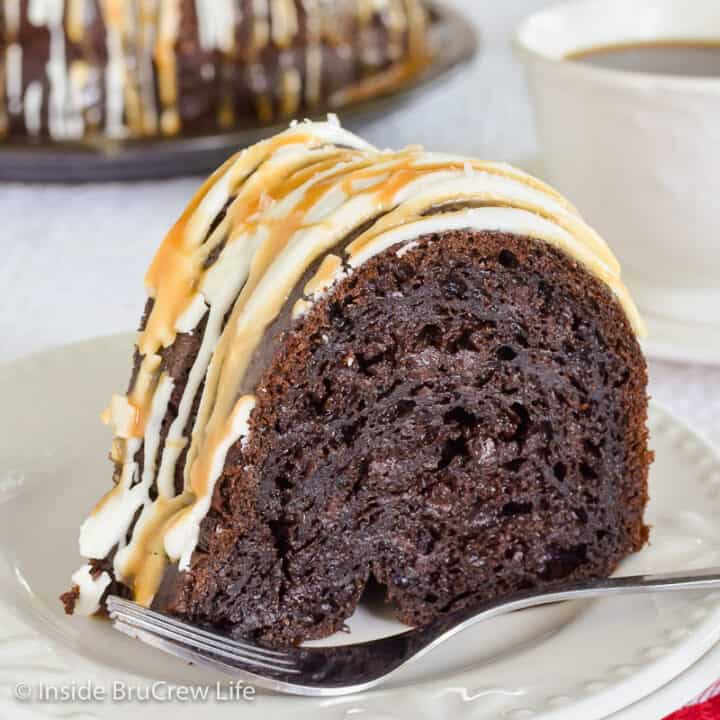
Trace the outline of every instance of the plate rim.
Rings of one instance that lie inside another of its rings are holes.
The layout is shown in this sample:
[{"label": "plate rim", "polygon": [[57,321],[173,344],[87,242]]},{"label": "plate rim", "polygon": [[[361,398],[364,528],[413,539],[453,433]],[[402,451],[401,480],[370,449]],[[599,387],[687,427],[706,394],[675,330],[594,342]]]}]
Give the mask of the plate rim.
[{"label": "plate rim", "polygon": [[648,720],[648,718],[663,717],[680,709],[695,700],[698,696],[709,688],[718,678],[718,669],[720,665],[720,643],[718,643],[692,665],[670,682],[661,687],[657,691],[609,716],[606,720]]}]

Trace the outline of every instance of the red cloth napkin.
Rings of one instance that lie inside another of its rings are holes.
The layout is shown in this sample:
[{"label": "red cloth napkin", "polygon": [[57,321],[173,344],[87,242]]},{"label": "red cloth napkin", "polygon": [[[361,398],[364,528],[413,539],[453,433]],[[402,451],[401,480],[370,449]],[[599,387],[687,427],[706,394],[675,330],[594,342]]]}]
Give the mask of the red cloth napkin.
[{"label": "red cloth napkin", "polygon": [[665,720],[720,720],[720,682],[718,682],[704,693],[695,703],[680,710],[667,717]]}]

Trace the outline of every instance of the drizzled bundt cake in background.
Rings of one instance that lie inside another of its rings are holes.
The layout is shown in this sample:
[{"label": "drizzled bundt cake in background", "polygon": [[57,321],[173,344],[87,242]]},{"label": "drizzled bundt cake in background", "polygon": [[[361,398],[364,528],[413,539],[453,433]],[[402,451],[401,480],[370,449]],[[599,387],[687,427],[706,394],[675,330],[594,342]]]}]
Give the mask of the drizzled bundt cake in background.
[{"label": "drizzled bundt cake in background", "polygon": [[419,148],[380,152],[332,123],[298,125],[233,157],[207,181],[163,242],[146,276],[150,296],[141,325],[128,395],[113,397],[106,419],[114,425],[114,484],[80,529],[80,551],[89,561],[73,575],[73,588],[62,597],[68,611],[96,612],[111,591],[194,622],[276,645],[323,637],[342,627],[371,579],[383,586],[401,621],[417,625],[477,600],[558,581],[608,575],[648,538],[642,517],[647,498],[646,368],[636,337],[643,327],[610,250],[560,194],[511,166],[425,152]]},{"label": "drizzled bundt cake in background", "polygon": [[0,4],[0,137],[30,135],[62,140],[103,137],[124,138],[224,130],[252,119],[264,122],[322,108],[337,109],[358,98],[390,88],[419,70],[426,58],[427,13],[421,0],[6,0]]}]

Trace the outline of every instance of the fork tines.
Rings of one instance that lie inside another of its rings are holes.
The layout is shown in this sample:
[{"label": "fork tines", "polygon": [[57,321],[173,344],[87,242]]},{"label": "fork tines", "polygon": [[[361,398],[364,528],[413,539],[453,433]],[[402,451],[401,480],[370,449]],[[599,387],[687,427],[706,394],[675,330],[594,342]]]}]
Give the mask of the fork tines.
[{"label": "fork tines", "polygon": [[[153,637],[165,642],[160,647],[167,650],[165,643],[169,643],[174,647],[185,650],[184,658],[188,652],[207,654],[236,670],[245,670],[251,673],[260,671],[264,674],[291,675],[300,673],[294,658],[288,653],[251,644],[213,633],[115,596],[110,596],[107,600],[107,611],[117,629],[158,646],[160,643],[152,643]],[[196,655],[195,660],[202,660],[201,655]]]}]

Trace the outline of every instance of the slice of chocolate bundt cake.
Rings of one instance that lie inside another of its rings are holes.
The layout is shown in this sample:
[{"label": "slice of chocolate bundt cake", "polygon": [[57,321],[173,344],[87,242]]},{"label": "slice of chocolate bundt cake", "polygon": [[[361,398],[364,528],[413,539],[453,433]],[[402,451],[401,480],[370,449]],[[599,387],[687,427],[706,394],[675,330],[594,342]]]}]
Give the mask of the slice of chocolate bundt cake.
[{"label": "slice of chocolate bundt cake", "polygon": [[61,141],[104,138],[122,139],[195,133],[208,133],[325,110],[339,109],[365,97],[388,93],[415,77],[426,64],[431,53],[429,14],[423,0],[6,0],[0,3],[0,138],[37,137]]},{"label": "slice of chocolate bundt cake", "polygon": [[509,166],[425,152],[418,148],[379,152],[334,124],[302,124],[234,156],[207,181],[163,243],[146,275],[150,298],[142,322],[128,395],[114,397],[106,417],[114,426],[115,485],[93,510],[81,529],[80,550],[90,560],[73,577],[73,589],[63,597],[68,611],[96,612],[109,592],[119,592],[188,620],[277,645],[326,636],[344,625],[371,578],[383,585],[401,620],[416,625],[477,600],[558,581],[608,575],[648,538],[642,517],[647,498],[646,367],[635,336],[643,329],[610,250],[562,197],[540,182]]}]

